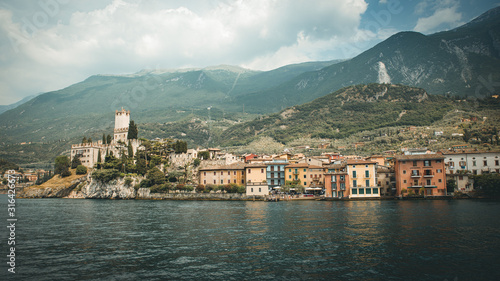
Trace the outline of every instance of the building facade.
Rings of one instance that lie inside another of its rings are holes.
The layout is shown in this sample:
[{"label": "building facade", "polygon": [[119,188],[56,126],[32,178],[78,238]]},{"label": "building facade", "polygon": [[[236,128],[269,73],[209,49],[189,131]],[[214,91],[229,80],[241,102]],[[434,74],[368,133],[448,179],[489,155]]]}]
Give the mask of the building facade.
[{"label": "building facade", "polygon": [[500,151],[486,151],[464,150],[452,150],[448,151],[442,151],[438,152],[444,157],[444,162],[446,166],[446,174],[455,174],[460,172],[465,173],[468,171],[474,175],[479,175],[485,173],[500,173]]},{"label": "building facade", "polygon": [[206,185],[218,185],[233,184],[244,185],[246,180],[245,179],[245,165],[242,163],[234,163],[236,164],[218,166],[208,167],[199,169],[199,184]]},{"label": "building facade", "polygon": [[350,198],[380,197],[380,191],[377,185],[376,180],[376,162],[361,160],[351,159],[353,160],[347,160],[346,165],[347,170],[349,177],[350,194]]},{"label": "building facade", "polygon": [[338,198],[342,198],[346,197],[347,199],[350,195],[349,176],[346,167],[346,163],[342,164],[335,164],[325,167],[327,171],[324,175],[325,193],[325,197]]},{"label": "building facade", "polygon": [[405,192],[409,192],[411,191],[416,194],[424,190],[424,194],[428,196],[442,196],[446,195],[446,179],[444,157],[438,154],[424,154],[422,155],[413,155],[397,156],[395,163],[396,185],[396,196],[400,196]]},{"label": "building facade", "polygon": [[285,184],[285,168],[288,164],[288,160],[284,159],[273,159],[272,161],[266,162],[266,177],[268,185],[271,188],[280,187]]}]

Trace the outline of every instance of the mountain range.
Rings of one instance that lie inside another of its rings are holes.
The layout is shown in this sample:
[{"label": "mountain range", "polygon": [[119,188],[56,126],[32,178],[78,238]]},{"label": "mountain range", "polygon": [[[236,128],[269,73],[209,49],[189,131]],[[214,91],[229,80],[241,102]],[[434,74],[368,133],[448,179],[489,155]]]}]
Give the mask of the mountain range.
[{"label": "mountain range", "polygon": [[[145,70],[129,75],[94,75],[83,81],[60,90],[42,94],[0,115],[0,143],[9,144],[24,142],[72,142],[86,135],[100,135],[104,132],[112,132],[114,110],[122,107],[131,110],[133,119],[145,128],[152,128],[156,124],[165,124],[171,127],[195,120],[200,122],[216,118],[227,122],[219,128],[229,137],[221,142],[235,143],[234,138],[243,137],[241,127],[251,131],[252,127],[241,123],[261,114],[270,114],[258,119],[272,119],[279,111],[307,103],[330,94],[345,87],[359,84],[384,83],[401,84],[421,88],[428,97],[436,95],[457,96],[487,96],[495,93],[495,81],[500,81],[500,6],[487,12],[470,22],[453,30],[427,35],[414,32],[401,32],[394,35],[352,59],[321,62],[311,62],[285,66],[271,71],[255,71],[233,66],[224,65],[197,69]],[[319,125],[324,132],[312,132],[311,135],[337,137],[345,135],[340,124]],[[334,99],[336,103],[343,102],[338,93]],[[355,107],[349,111],[363,110],[363,106]],[[150,135],[155,129],[146,130],[145,135]],[[415,103],[410,97],[406,103]],[[339,134],[330,132],[339,129]],[[285,130],[286,135],[294,133]],[[168,136],[176,134],[163,133]]]}]

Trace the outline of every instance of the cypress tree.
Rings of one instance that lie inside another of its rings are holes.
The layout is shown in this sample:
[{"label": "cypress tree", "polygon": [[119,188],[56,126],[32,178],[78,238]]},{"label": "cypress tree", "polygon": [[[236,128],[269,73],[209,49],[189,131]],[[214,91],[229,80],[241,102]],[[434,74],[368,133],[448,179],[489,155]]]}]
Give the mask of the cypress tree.
[{"label": "cypress tree", "polygon": [[131,142],[129,139],[128,146],[128,158],[133,158],[134,154],[133,156],[133,148],[131,144]]},{"label": "cypress tree", "polygon": [[108,133],[107,138],[107,142],[105,143],[110,144],[111,144],[112,140],[111,134],[110,136]]},{"label": "cypress tree", "polygon": [[82,140],[82,144],[86,144],[87,142],[87,140],[85,136],[84,136]]},{"label": "cypress tree", "polygon": [[107,144],[106,139],[106,137],[104,133],[103,132],[102,142],[103,144]]},{"label": "cypress tree", "polygon": [[138,137],[138,129],[134,121],[132,119],[129,124],[128,134],[127,138],[130,139],[137,139]]}]

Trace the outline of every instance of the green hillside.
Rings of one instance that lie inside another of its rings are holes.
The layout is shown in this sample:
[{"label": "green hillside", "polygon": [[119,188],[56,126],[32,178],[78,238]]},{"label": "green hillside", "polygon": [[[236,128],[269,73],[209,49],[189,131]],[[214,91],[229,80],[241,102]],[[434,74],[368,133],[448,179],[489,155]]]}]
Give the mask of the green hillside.
[{"label": "green hillside", "polygon": [[272,137],[278,141],[285,143],[300,137],[325,138],[344,138],[350,135],[361,131],[392,126],[413,125],[418,126],[429,125],[433,122],[441,119],[446,112],[453,108],[453,101],[443,96],[429,95],[425,90],[401,85],[379,84],[371,84],[346,87],[326,96],[317,99],[308,103],[288,108],[278,113],[258,118],[252,121],[236,125],[226,130],[220,142],[225,145],[238,145],[245,144],[254,139],[264,135]]}]

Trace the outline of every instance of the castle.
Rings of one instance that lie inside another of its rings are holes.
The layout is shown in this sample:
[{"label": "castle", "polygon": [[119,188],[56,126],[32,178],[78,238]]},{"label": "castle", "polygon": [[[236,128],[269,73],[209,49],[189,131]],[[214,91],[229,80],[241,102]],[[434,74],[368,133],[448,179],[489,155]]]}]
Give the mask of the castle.
[{"label": "castle", "polygon": [[105,144],[100,140],[96,142],[87,143],[73,144],[71,148],[71,160],[78,155],[82,164],[88,168],[93,168],[97,162],[99,153],[101,155],[101,159],[103,163],[107,152],[111,153],[118,157],[123,152],[127,153],[127,149],[129,140],[135,155],[141,142],[137,139],[132,139],[128,140],[128,135],[130,119],[130,111],[127,111],[122,108],[120,111],[116,110],[115,115],[114,137],[110,144]]}]

